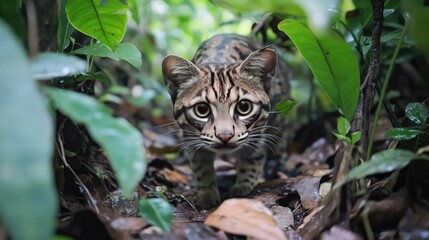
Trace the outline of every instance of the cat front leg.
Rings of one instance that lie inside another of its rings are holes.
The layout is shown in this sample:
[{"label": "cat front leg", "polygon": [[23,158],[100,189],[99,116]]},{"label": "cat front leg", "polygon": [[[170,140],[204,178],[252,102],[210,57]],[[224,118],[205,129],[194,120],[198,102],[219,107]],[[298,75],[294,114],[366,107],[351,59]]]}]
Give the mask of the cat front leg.
[{"label": "cat front leg", "polygon": [[197,150],[196,152],[192,152],[188,154],[188,158],[190,162],[190,166],[194,174],[195,178],[195,189],[197,198],[195,203],[198,206],[205,209],[209,209],[216,206],[220,203],[220,196],[215,177],[214,161],[215,157],[215,153],[205,150]]},{"label": "cat front leg", "polygon": [[258,183],[262,174],[265,158],[265,152],[261,149],[255,150],[251,152],[247,151],[241,154],[237,162],[237,175],[236,182],[231,189],[229,193],[229,197],[243,197],[249,194]]}]

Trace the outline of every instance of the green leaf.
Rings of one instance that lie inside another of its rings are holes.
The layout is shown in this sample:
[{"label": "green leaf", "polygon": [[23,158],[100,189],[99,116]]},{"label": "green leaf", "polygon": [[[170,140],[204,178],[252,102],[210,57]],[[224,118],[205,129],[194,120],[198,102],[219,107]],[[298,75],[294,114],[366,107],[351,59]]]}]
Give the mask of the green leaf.
[{"label": "green leaf", "polygon": [[45,88],[45,93],[51,98],[58,109],[73,120],[86,126],[89,132],[94,139],[105,151],[110,161],[115,172],[120,186],[126,197],[130,196],[132,191],[143,177],[146,170],[146,160],[144,156],[143,140],[140,132],[124,119],[112,117],[112,110],[92,97],[79,93],[51,88]]},{"label": "green leaf", "polygon": [[286,33],[291,39],[306,61],[315,77],[332,102],[340,112],[350,121],[352,120],[358,101],[360,82],[358,62],[352,50],[344,40],[333,36],[321,36],[317,37],[301,22],[293,20],[284,20],[279,25],[279,29]]},{"label": "green leaf", "polygon": [[305,1],[295,0],[272,0],[268,1],[264,0],[211,0],[215,3],[223,7],[234,10],[243,11],[261,11],[275,13],[281,13],[299,17],[307,17],[309,25],[315,32],[321,33],[330,27],[331,21],[338,14],[340,1],[336,0]]},{"label": "green leaf", "polygon": [[409,103],[406,107],[405,113],[408,118],[419,126],[424,126],[429,116],[428,111],[424,105],[416,102],[417,103]]},{"label": "green leaf", "polygon": [[351,143],[351,139],[345,135],[340,134],[340,133],[335,132],[331,132],[340,140],[343,140],[349,143]]},{"label": "green leaf", "polygon": [[392,128],[394,129],[390,129],[386,132],[386,136],[389,138],[395,139],[398,140],[407,140],[415,138],[418,135],[423,133],[425,132],[416,129],[404,128]]},{"label": "green leaf", "polygon": [[338,132],[342,135],[347,135],[348,131],[349,133],[350,127],[350,123],[346,118],[340,117],[339,118],[337,122],[337,128]]},{"label": "green leaf", "polygon": [[131,15],[134,21],[138,24],[140,23],[139,6],[136,2],[136,0],[128,0],[129,9],[131,13]]},{"label": "green leaf", "polygon": [[121,43],[115,51],[112,51],[102,44],[93,44],[79,49],[74,51],[73,53],[93,56],[104,57],[108,57],[115,60],[124,60],[128,62],[137,68],[140,68],[142,64],[142,60],[141,53],[133,44],[129,43]]},{"label": "green leaf", "polygon": [[354,168],[342,179],[338,182],[334,188],[338,187],[345,183],[350,182],[348,181],[359,179],[375,174],[390,172],[407,166],[414,157],[415,153],[406,150],[396,149],[390,149],[374,154],[370,160]]},{"label": "green leaf", "polygon": [[278,102],[275,107],[276,111],[278,111],[280,115],[284,117],[287,116],[290,111],[297,103],[293,100],[283,100],[279,102]]},{"label": "green leaf", "polygon": [[11,0],[13,1],[2,1],[0,5],[0,16],[14,32],[17,36],[17,37],[23,41],[25,41],[27,36],[27,25],[25,20],[23,16],[24,15],[21,10],[22,5],[22,1]]},{"label": "green leaf", "polygon": [[169,203],[162,199],[158,198],[151,198],[149,199],[144,199],[140,200],[138,205],[139,215],[144,217],[149,223],[158,227],[165,233],[169,233],[172,222],[173,215],[172,214],[172,209]]},{"label": "green leaf", "polygon": [[31,65],[31,70],[33,78],[37,80],[53,78],[58,77],[69,76],[78,73],[83,73],[86,69],[86,62],[74,56],[69,56],[65,54],[59,53],[50,52],[46,52],[38,55],[33,61]]},{"label": "green leaf", "polygon": [[66,0],[60,0],[58,1],[59,7],[58,30],[57,33],[58,45],[58,49],[61,52],[68,47],[71,41],[70,42],[70,37],[72,33],[73,33],[75,29],[74,28],[70,23],[67,17],[65,10]]},{"label": "green leaf", "polygon": [[66,10],[67,16],[71,24],[79,31],[98,40],[110,49],[114,50],[123,38],[126,30],[127,14],[128,6],[122,2],[124,1],[113,0],[105,1],[102,5],[102,0],[68,0],[66,4]]},{"label": "green leaf", "polygon": [[351,135],[351,144],[353,145],[357,143],[361,138],[361,132],[359,131],[355,132],[354,131]]},{"label": "green leaf", "polygon": [[[87,72],[80,75],[76,78],[73,78],[69,80],[72,81],[84,81],[93,80],[97,80],[107,85],[107,86],[112,84],[112,82],[107,74],[101,71],[97,72]],[[67,81],[69,79],[67,79],[63,81]]]},{"label": "green leaf", "polygon": [[429,22],[429,9],[424,1],[410,0],[400,0],[402,10],[407,18],[408,23],[409,27],[407,29],[409,32],[411,37],[415,40],[418,47],[423,50],[428,54],[429,52],[429,35],[424,24],[421,23]]},{"label": "green leaf", "polygon": [[35,82],[31,77],[30,65],[24,51],[18,39],[14,37],[9,27],[0,19],[0,35],[2,39],[0,46],[0,144],[0,220],[7,229],[13,239],[52,239],[55,227],[55,218],[58,205],[51,160],[53,149],[53,122],[47,109],[45,100],[38,90]]}]

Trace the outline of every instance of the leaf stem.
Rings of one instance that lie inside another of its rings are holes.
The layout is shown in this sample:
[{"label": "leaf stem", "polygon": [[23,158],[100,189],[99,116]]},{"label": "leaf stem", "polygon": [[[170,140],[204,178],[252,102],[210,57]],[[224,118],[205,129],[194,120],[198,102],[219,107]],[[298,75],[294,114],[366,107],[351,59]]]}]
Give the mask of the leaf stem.
[{"label": "leaf stem", "polygon": [[367,212],[362,214],[363,220],[362,219],[364,227],[366,234],[366,236],[368,240],[373,240],[374,238],[374,234],[372,230],[371,224],[369,220]]},{"label": "leaf stem", "polygon": [[406,21],[400,37],[397,44],[393,55],[388,69],[386,75],[382,88],[377,106],[374,118],[373,124],[370,135],[368,147],[367,149],[366,160],[368,160],[371,156],[372,149],[375,133],[376,128],[384,98],[385,98],[387,87],[389,83],[397,57],[405,36],[407,25],[408,22]]}]

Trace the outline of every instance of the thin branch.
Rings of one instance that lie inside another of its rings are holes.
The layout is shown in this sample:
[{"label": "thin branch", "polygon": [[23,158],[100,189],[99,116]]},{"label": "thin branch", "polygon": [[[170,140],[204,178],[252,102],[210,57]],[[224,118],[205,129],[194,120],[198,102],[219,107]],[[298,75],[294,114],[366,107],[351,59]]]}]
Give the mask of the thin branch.
[{"label": "thin branch", "polygon": [[[100,214],[100,211],[96,204],[96,201],[92,196],[90,192],[87,187],[86,187],[72,168],[68,163],[66,159],[65,154],[63,143],[60,135],[60,131],[58,131],[58,135],[57,138],[58,144],[56,144],[57,149],[59,153],[61,159],[62,159],[64,166],[68,168],[76,179],[80,184],[80,186],[81,186],[88,197],[92,206],[93,206],[97,214]],[[58,128],[60,129],[63,127],[61,126]]]},{"label": "thin branch", "polygon": [[39,32],[38,25],[38,21],[36,12],[36,8],[34,2],[31,0],[27,1],[25,6],[27,17],[28,33],[28,48],[29,56],[32,57],[36,56],[39,52],[39,39],[38,30]]},{"label": "thin branch", "polygon": [[360,99],[352,126],[353,131],[361,131],[362,135],[359,144],[359,149],[363,159],[366,159],[366,150],[368,146],[369,123],[370,115],[370,110],[372,105],[376,84],[375,84],[380,74],[380,40],[382,31],[383,23],[384,0],[371,0],[373,11],[373,20],[372,43],[370,63],[367,74],[361,88]]}]

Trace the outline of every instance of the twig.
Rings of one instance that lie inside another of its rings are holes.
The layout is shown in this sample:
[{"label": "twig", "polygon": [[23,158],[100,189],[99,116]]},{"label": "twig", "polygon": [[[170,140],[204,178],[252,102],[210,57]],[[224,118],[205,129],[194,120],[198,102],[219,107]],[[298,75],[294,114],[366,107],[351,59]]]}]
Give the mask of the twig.
[{"label": "twig", "polygon": [[180,195],[181,198],[185,200],[192,209],[198,214],[200,214],[200,213],[196,208],[194,204],[187,199],[184,195]]},{"label": "twig", "polygon": [[36,10],[34,2],[30,0],[26,2],[25,8],[27,16],[28,34],[28,47],[29,57],[33,57],[37,55],[39,51],[39,47],[38,42],[39,44],[38,27],[38,22]]},{"label": "twig", "polygon": [[[57,150],[58,150],[60,154],[59,154],[64,164],[71,172],[84,190],[90,201],[97,213],[98,214],[100,214],[100,211],[96,204],[96,201],[92,196],[90,192],[87,187],[86,187],[72,168],[68,163],[66,159],[65,154],[63,143],[61,139],[60,132],[59,130],[57,136],[58,144],[56,144]],[[62,129],[63,124],[64,126],[64,121],[59,128],[60,129]]]},{"label": "twig", "polygon": [[369,127],[370,111],[375,90],[375,84],[380,74],[380,64],[379,60],[380,54],[380,39],[382,31],[383,23],[384,0],[371,0],[373,11],[373,20],[372,43],[370,63],[367,74],[361,88],[360,99],[352,126],[353,131],[361,131],[361,139],[359,143],[359,149],[363,159],[367,158],[365,150],[368,148],[368,141]]},{"label": "twig", "polygon": [[257,32],[259,32],[263,26],[264,26],[266,21],[271,14],[269,13],[264,14],[263,16],[257,24],[253,27],[252,32],[252,36],[255,36]]},{"label": "twig", "polygon": [[388,69],[387,72],[385,80],[384,80],[380,95],[380,99],[377,106],[374,118],[374,121],[370,135],[367,152],[367,157],[370,157],[372,151],[372,147],[376,129],[376,124],[379,118],[381,108],[383,104],[387,89],[388,84],[391,78],[391,77],[395,63],[404,39],[407,27],[407,22],[405,22],[405,25],[403,29],[399,40],[397,44]]}]

